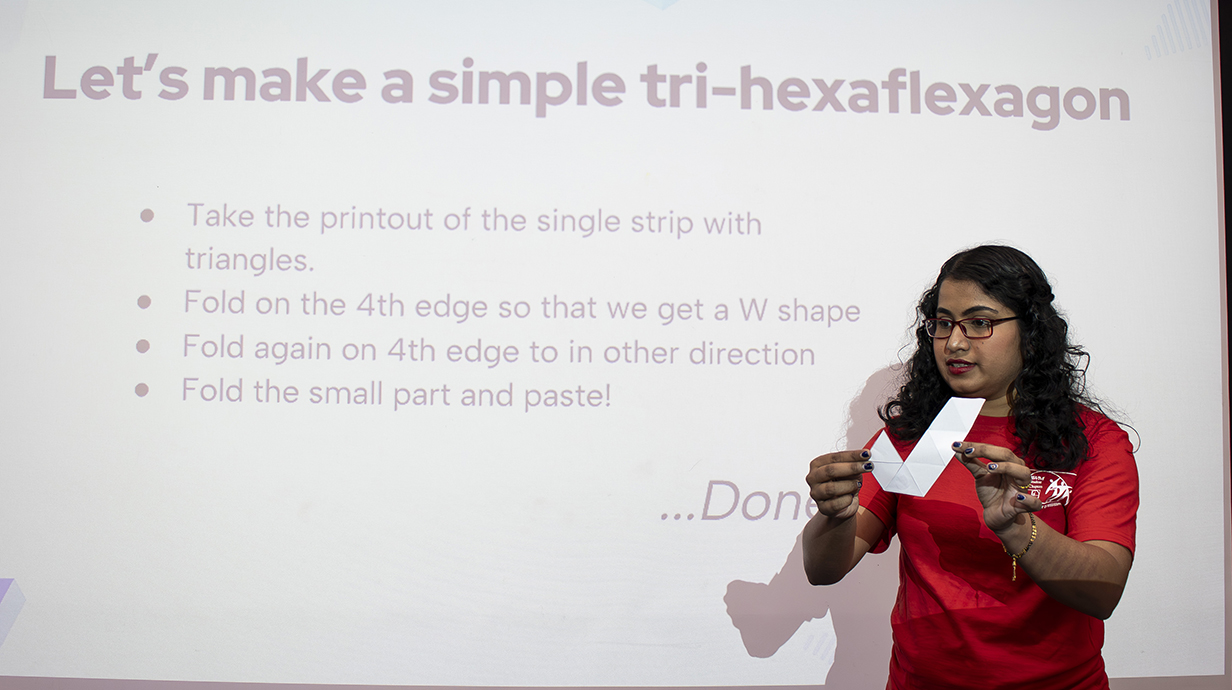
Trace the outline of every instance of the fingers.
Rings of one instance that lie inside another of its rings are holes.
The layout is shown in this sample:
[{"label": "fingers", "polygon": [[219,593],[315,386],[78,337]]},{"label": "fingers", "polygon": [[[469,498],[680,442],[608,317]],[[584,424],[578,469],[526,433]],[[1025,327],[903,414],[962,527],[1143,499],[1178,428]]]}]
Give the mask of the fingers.
[{"label": "fingers", "polygon": [[1008,449],[999,446],[977,443],[955,442],[953,446],[955,455],[977,478],[986,474],[1004,475],[1014,486],[1023,491],[1030,489],[1031,472],[1024,462]]},{"label": "fingers", "polygon": [[955,458],[961,462],[972,474],[974,477],[978,478],[989,473],[986,465],[977,454],[972,444],[967,444],[960,442],[955,442],[953,446]]},{"label": "fingers", "polygon": [[1000,495],[994,506],[985,504],[984,520],[989,529],[998,534],[1013,525],[1017,516],[1021,514],[1032,513],[1042,509],[1042,504],[1039,498],[1022,491],[1012,491]]},{"label": "fingers", "polygon": [[824,502],[838,497],[858,494],[863,482],[861,478],[856,479],[823,482],[810,486],[810,495],[815,501]]},{"label": "fingers", "polygon": [[821,466],[839,463],[865,463],[871,456],[868,450],[849,450],[825,454],[813,459],[810,466],[814,468]]},{"label": "fingers", "polygon": [[1042,501],[1037,497],[1023,491],[1019,491],[1015,497],[1015,507],[1018,513],[1023,513],[1040,511],[1043,507]]},{"label": "fingers", "polygon": [[995,532],[1006,527],[1018,514],[1035,512],[1043,508],[1041,500],[1030,493],[1031,471],[1020,458],[1007,448],[988,444],[960,442],[954,442],[953,447],[955,455],[971,473],[975,480],[976,493],[984,508],[985,524]]},{"label": "fingers", "polygon": [[1000,463],[1012,463],[1026,466],[1024,462],[1009,449],[999,446],[981,443],[955,442],[953,446],[956,454],[984,458],[990,461]]},{"label": "fingers", "polygon": [[816,502],[820,511],[828,515],[848,514],[858,502],[858,495],[863,483],[862,475],[872,470],[871,456],[868,451],[844,451],[824,455],[814,459],[810,464],[810,470],[806,478],[810,488],[810,495]]},{"label": "fingers", "polygon": [[827,501],[817,501],[818,512],[831,517],[842,518],[846,518],[855,514],[859,506],[858,493],[854,493],[834,498]]},{"label": "fingers", "polygon": [[810,470],[806,478],[810,486],[819,483],[837,480],[851,479],[872,470],[871,456],[869,452],[865,451],[845,451],[823,455],[816,458],[810,463]]}]

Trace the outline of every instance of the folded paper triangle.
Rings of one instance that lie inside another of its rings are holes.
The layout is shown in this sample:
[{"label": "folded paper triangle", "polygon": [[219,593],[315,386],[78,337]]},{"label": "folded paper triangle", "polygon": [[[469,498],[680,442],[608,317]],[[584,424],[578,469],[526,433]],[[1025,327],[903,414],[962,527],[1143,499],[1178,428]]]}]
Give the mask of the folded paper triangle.
[{"label": "folded paper triangle", "polygon": [[885,491],[920,497],[924,496],[937,480],[953,457],[952,443],[965,439],[986,400],[979,398],[954,398],[950,399],[938,414],[905,460],[899,454],[883,430],[875,440],[870,450],[874,476]]}]

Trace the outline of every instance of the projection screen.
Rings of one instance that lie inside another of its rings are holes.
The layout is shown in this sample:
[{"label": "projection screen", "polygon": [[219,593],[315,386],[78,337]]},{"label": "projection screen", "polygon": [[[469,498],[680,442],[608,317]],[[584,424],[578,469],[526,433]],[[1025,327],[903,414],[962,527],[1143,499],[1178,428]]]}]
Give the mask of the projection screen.
[{"label": "projection screen", "polygon": [[786,686],[885,687],[898,552],[868,558],[838,586],[811,588],[802,576],[798,535],[814,509],[803,478],[813,456],[866,443],[911,351],[915,303],[950,254],[984,242],[1008,243],[1030,253],[1048,273],[1076,340],[1091,353],[1086,382],[1134,439],[1142,497],[1134,566],[1103,651],[1115,687],[1227,687],[1228,427],[1224,242],[1215,6],[1189,0],[991,3],[608,0],[584,2],[0,2],[0,686],[99,688],[125,683],[578,687]]}]

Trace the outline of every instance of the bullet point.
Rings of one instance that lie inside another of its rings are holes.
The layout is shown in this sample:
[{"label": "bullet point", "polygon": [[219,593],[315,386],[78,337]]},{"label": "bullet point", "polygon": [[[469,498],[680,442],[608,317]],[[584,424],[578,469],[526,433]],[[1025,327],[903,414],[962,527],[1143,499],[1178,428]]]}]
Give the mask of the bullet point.
[{"label": "bullet point", "polygon": [[138,397],[143,397],[147,395],[149,391],[149,387],[144,383],[140,383],[135,386],[135,392]]},{"label": "bullet point", "polygon": [[148,340],[142,339],[136,342],[136,348],[139,353],[143,353],[147,352],[150,348],[150,344]]},{"label": "bullet point", "polygon": [[147,223],[151,221],[154,217],[154,212],[150,209],[147,208],[142,211],[140,215],[141,220]]},{"label": "bullet point", "polygon": [[137,303],[141,309],[145,309],[149,307],[151,303],[151,299],[148,295],[143,295],[138,298]]}]

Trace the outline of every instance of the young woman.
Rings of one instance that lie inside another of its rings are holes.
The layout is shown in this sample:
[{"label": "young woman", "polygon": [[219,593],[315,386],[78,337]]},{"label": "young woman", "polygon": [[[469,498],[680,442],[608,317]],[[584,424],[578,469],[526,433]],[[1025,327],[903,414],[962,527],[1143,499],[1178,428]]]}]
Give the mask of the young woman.
[{"label": "young woman", "polygon": [[869,552],[880,553],[897,534],[901,545],[899,590],[891,618],[894,639],[889,688],[1052,688],[1068,690],[1109,687],[1102,659],[1103,622],[1117,606],[1132,563],[1138,494],[1137,471],[1127,435],[1084,395],[1081,362],[1086,352],[1068,342],[1066,320],[1055,310],[1051,288],[1040,267],[1025,253],[1006,246],[979,246],[951,257],[918,305],[917,349],[906,368],[904,385],[880,413],[894,446],[905,457],[950,396],[986,399],[980,415],[966,439],[954,439],[955,459],[923,498],[885,492],[875,482],[868,450],[833,453],[813,459],[806,479],[820,510],[804,530],[804,567],[813,585],[837,583]]}]

